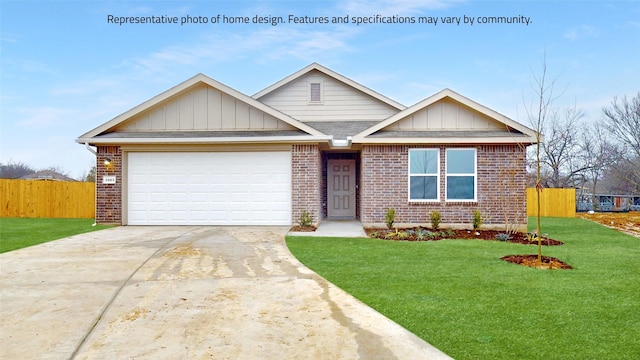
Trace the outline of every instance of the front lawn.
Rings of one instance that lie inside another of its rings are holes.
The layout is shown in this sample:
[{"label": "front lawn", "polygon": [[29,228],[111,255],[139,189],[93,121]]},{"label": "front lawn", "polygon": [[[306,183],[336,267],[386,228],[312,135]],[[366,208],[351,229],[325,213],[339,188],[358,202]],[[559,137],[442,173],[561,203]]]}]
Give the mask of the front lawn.
[{"label": "front lawn", "polygon": [[82,233],[104,229],[111,226],[102,225],[92,226],[94,219],[51,219],[29,218],[0,218],[0,253],[18,249],[54,240]]},{"label": "front lawn", "polygon": [[534,269],[501,261],[499,257],[512,254],[535,254],[538,247],[492,241],[464,240],[447,240],[424,242],[399,242],[369,239],[339,238],[287,237],[287,244],[294,255],[303,263],[330,281],[456,359],[635,359],[640,357],[640,342],[638,338],[640,326],[640,240],[582,219],[544,218],[542,230],[552,238],[564,241],[565,246],[543,247],[543,255],[554,256],[570,264],[574,270],[546,270]]}]

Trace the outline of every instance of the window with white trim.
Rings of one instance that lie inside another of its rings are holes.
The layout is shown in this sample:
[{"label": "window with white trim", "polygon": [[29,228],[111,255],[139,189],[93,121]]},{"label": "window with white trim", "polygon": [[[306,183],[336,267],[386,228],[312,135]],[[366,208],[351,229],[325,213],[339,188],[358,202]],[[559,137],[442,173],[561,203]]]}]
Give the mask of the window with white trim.
[{"label": "window with white trim", "polygon": [[312,103],[322,103],[323,101],[322,86],[322,82],[313,82],[309,83],[309,102]]},{"label": "window with white trim", "polygon": [[440,162],[439,149],[409,149],[409,201],[439,201],[439,174]]},{"label": "window with white trim", "polygon": [[454,149],[446,149],[445,169],[446,187],[446,201],[476,201],[477,175],[477,162],[476,149],[464,148],[456,148]]}]

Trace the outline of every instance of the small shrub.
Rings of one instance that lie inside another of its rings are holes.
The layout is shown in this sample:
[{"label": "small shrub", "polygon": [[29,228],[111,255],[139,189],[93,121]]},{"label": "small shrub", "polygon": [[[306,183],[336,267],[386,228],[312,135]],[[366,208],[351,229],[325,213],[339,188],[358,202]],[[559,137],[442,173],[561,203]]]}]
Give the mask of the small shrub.
[{"label": "small shrub", "polygon": [[313,219],[309,212],[305,210],[300,216],[298,220],[298,224],[302,227],[311,226],[313,223]]},{"label": "small shrub", "polygon": [[430,218],[433,231],[434,230],[438,230],[441,220],[441,214],[437,211],[432,211],[430,214]]},{"label": "small shrub", "polygon": [[531,243],[536,243],[540,240],[542,242],[543,242],[548,239],[548,234],[541,234],[543,235],[539,238],[538,233],[535,231],[527,233],[526,238],[527,241]]},{"label": "small shrub", "polygon": [[456,235],[455,231],[454,231],[450,229],[449,229],[447,230],[446,231],[446,235],[448,238],[452,238]]},{"label": "small shrub", "polygon": [[474,230],[478,230],[482,224],[483,222],[481,211],[476,209],[473,213],[473,224],[472,222],[473,228]]},{"label": "small shrub", "polygon": [[379,235],[377,231],[371,231],[373,232],[369,232],[368,236],[370,237],[368,238],[374,238],[374,239],[379,237]]},{"label": "small shrub", "polygon": [[416,233],[416,238],[419,240],[432,240],[438,237],[438,233],[424,229],[419,229]]},{"label": "small shrub", "polygon": [[409,238],[409,234],[407,232],[403,231],[396,233],[398,241],[399,240],[405,240]]},{"label": "small shrub", "polygon": [[385,234],[384,238],[387,239],[393,239],[396,235],[396,233],[394,232],[389,232]]},{"label": "small shrub", "polygon": [[496,238],[497,240],[505,242],[511,239],[511,236],[509,234],[505,233],[500,233],[496,235]]},{"label": "small shrub", "polygon": [[388,229],[392,229],[395,222],[395,209],[391,208],[389,208],[386,213],[385,216],[385,222]]}]

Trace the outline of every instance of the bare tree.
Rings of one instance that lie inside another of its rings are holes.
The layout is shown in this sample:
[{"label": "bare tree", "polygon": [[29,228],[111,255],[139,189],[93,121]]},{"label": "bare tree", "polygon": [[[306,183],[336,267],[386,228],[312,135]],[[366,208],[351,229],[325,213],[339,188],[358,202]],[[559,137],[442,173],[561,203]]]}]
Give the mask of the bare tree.
[{"label": "bare tree", "polygon": [[537,76],[533,73],[530,81],[533,94],[532,100],[525,106],[525,110],[530,123],[536,133],[535,160],[535,181],[536,195],[537,225],[536,229],[538,241],[538,262],[542,263],[542,243],[541,220],[541,205],[540,196],[543,188],[542,179],[542,144],[543,138],[542,133],[549,118],[552,113],[552,104],[559,96],[554,94],[556,79],[549,81],[547,72],[546,55],[542,59],[542,67],[540,75]]},{"label": "bare tree", "polygon": [[628,151],[632,151],[635,155],[634,157],[640,157],[640,91],[630,102],[625,95],[619,103],[617,97],[612,100],[611,107],[603,109],[603,118],[605,126],[612,136],[622,144]]},{"label": "bare tree", "polygon": [[32,167],[22,162],[16,162],[11,160],[5,164],[0,163],[0,178],[11,179],[16,179],[33,173],[36,171]]},{"label": "bare tree", "polygon": [[625,96],[619,102],[617,97],[612,100],[611,107],[603,107],[603,118],[604,124],[609,133],[620,145],[617,155],[611,165],[612,176],[624,185],[626,192],[640,192],[640,91],[636,96],[629,101]]},{"label": "bare tree", "polygon": [[590,165],[580,148],[580,133],[583,128],[583,120],[586,115],[584,111],[572,107],[562,111],[558,109],[552,109],[550,115],[548,128],[544,130],[545,134],[545,141],[542,145],[542,172],[543,184],[546,187],[561,188],[572,188],[583,185],[585,181],[585,171],[589,169]]},{"label": "bare tree", "polygon": [[595,194],[597,193],[598,185],[610,168],[612,163],[614,163],[617,150],[615,145],[609,141],[604,128],[601,123],[596,123],[584,128],[581,133],[580,146],[580,153],[587,163],[588,167],[584,173],[586,182],[590,184],[591,202],[595,204]]},{"label": "bare tree", "polygon": [[640,157],[630,157],[625,153],[618,150],[614,153],[614,159],[609,167],[605,177],[608,192],[624,194],[640,194]]}]

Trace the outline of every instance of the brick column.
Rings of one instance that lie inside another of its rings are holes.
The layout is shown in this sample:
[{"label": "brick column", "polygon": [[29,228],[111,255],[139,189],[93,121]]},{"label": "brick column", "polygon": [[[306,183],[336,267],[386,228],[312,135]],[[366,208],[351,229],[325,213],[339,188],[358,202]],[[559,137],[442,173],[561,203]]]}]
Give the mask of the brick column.
[{"label": "brick column", "polygon": [[317,145],[292,145],[292,222],[295,224],[304,211],[308,211],[311,215],[315,223],[319,223],[322,215],[322,193],[321,188],[322,184],[321,157],[320,151]]},{"label": "brick column", "polygon": [[[98,154],[96,167],[97,171],[96,184],[96,222],[103,224],[122,224],[122,154],[120,146],[98,146],[97,149]],[[116,180],[116,184],[103,184],[103,176],[115,176]],[[106,165],[104,161],[110,159],[110,164]]]}]

